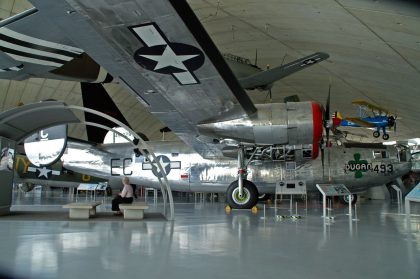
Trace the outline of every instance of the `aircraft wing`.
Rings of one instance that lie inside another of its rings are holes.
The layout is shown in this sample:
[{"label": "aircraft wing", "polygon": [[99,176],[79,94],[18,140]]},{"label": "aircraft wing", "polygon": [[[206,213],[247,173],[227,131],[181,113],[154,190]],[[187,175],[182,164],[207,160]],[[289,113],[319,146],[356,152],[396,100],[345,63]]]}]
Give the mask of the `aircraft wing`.
[{"label": "aircraft wing", "polygon": [[362,127],[377,127],[374,124],[360,119],[361,118],[348,117],[343,119],[348,121],[351,122],[352,122]]},{"label": "aircraft wing", "polygon": [[253,89],[261,87],[265,87],[270,85],[276,81],[288,76],[296,72],[304,69],[328,58],[330,56],[326,53],[318,52],[313,54],[294,61],[285,65],[279,66],[272,69],[266,70],[244,78],[239,79],[241,86],[246,89]]},{"label": "aircraft wing", "polygon": [[387,110],[381,107],[370,103],[364,100],[356,100],[352,101],[352,104],[360,106],[363,106],[368,108],[372,110],[372,111],[381,112],[382,112],[388,115],[391,113]]},{"label": "aircraft wing", "polygon": [[[236,115],[250,115],[256,112],[256,108],[227,65],[222,56],[187,3],[181,0],[163,0],[159,1],[139,0],[106,1],[100,0],[83,1],[79,0],[49,0],[30,0],[36,9],[30,16],[11,22],[6,28],[33,38],[37,36],[49,36],[66,37],[70,46],[84,51],[124,86],[159,119],[181,138],[185,142],[205,157],[221,154],[219,148],[211,144],[203,143],[197,140],[198,132],[196,125],[209,119],[215,119],[223,113],[234,111]],[[35,20],[50,22],[49,34],[42,34]],[[26,24],[31,18],[31,25]]]}]

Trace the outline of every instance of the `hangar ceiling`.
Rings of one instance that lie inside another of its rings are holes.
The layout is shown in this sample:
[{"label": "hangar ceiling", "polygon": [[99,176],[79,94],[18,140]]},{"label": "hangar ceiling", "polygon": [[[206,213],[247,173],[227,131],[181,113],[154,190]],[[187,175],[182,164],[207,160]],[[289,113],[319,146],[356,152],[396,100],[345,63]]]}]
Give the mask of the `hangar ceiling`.
[{"label": "hangar ceiling", "polygon": [[[397,139],[401,140],[420,137],[419,117],[417,101],[420,95],[420,5],[417,1],[319,0],[308,1],[300,0],[267,0],[263,2],[255,0],[227,0],[219,1],[192,0],[188,1],[221,52],[227,52],[253,60],[258,51],[258,65],[263,68],[268,65],[275,66],[289,62],[317,51],[327,52],[330,56],[328,60],[290,76],[276,83],[272,90],[272,102],[282,102],[284,97],[297,94],[302,101],[313,100],[324,103],[326,99],[329,85],[331,83],[331,110],[339,110],[345,116],[356,116],[356,108],[350,102],[355,99],[363,99],[385,108],[398,115],[397,134],[391,133],[391,140]],[[25,104],[51,98],[65,101],[69,104],[82,105],[80,85],[74,82],[39,79],[30,79],[25,81],[0,80],[0,110],[8,110],[21,102]],[[150,139],[157,140],[162,138],[159,129],[164,126],[142,107],[131,94],[117,84],[105,84],[106,88],[135,131],[144,132]],[[25,0],[1,0],[0,5],[0,18],[6,18],[32,6]],[[86,139],[86,133],[83,126],[72,125],[69,130],[72,137]],[[266,92],[249,91],[251,98],[257,103],[269,102]],[[351,130],[359,134],[365,134],[370,137],[352,137],[356,140],[374,142],[371,131],[361,128]],[[175,135],[167,134],[165,139],[174,139]]]}]

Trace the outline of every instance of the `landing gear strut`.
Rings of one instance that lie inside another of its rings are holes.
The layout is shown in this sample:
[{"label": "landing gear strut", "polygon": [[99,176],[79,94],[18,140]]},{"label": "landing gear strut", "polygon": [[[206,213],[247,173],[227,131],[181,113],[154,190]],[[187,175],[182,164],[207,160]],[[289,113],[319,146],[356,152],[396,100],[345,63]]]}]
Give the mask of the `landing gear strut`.
[{"label": "landing gear strut", "polygon": [[258,191],[255,185],[251,181],[246,180],[247,174],[247,166],[257,151],[255,150],[248,162],[247,164],[245,161],[245,150],[243,145],[239,145],[238,150],[238,179],[230,184],[227,190],[227,201],[230,207],[236,209],[249,209],[255,206],[258,201]]},{"label": "landing gear strut", "polygon": [[238,193],[237,193],[239,198],[242,198],[244,194],[243,187],[243,179],[245,175],[246,177],[247,172],[246,167],[244,163],[244,148],[243,146],[239,146],[238,153]]}]

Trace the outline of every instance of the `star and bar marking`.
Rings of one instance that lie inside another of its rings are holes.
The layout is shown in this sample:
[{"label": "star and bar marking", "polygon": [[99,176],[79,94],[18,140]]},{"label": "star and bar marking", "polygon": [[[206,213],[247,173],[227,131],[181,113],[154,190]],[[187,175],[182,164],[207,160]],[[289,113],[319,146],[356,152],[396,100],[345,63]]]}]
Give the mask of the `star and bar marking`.
[{"label": "star and bar marking", "polygon": [[204,53],[199,49],[191,45],[180,43],[170,42],[155,23],[145,24],[146,25],[130,26],[129,28],[137,38],[141,41],[144,46],[138,49],[134,54],[135,61],[142,67],[151,71],[163,74],[170,74],[176,79],[179,84],[184,85],[196,84],[200,82],[195,76],[193,72],[199,68],[204,64]]},{"label": "star and bar marking", "polygon": [[159,178],[163,177],[163,175],[159,168],[156,162],[160,163],[166,175],[168,175],[172,169],[181,169],[181,162],[179,161],[171,161],[168,157],[163,155],[160,155],[156,157],[156,161],[151,163],[143,163],[142,166],[142,170],[152,170],[152,172],[155,176]]},{"label": "star and bar marking", "polygon": [[32,167],[28,167],[28,172],[36,173],[38,176],[38,178],[42,178],[49,179],[51,175],[60,175],[60,171],[56,171],[51,169],[49,169],[45,167],[40,168]]}]

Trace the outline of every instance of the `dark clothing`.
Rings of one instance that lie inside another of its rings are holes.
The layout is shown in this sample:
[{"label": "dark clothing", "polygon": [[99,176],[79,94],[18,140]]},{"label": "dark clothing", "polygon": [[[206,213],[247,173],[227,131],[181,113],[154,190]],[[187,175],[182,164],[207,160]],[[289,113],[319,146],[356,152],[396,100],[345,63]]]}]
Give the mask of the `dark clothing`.
[{"label": "dark clothing", "polygon": [[128,198],[122,197],[119,195],[117,195],[112,201],[112,211],[119,211],[119,204],[126,203],[131,203],[133,202],[133,198],[132,197]]}]

